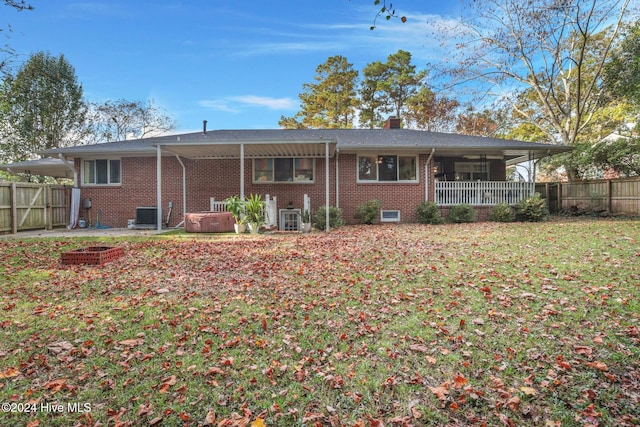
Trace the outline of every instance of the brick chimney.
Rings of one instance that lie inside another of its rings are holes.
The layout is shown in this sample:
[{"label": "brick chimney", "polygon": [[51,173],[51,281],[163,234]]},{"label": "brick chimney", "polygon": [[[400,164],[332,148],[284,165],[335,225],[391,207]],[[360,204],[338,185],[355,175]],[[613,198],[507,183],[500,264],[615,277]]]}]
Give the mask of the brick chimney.
[{"label": "brick chimney", "polygon": [[383,129],[400,129],[401,127],[401,120],[394,116],[392,116],[388,118],[383,127]]}]

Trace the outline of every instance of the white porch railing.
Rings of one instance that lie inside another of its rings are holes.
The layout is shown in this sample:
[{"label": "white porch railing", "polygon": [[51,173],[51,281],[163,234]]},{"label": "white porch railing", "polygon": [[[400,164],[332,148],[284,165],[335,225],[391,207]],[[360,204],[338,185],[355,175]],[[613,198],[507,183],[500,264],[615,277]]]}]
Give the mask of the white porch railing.
[{"label": "white porch railing", "polygon": [[535,189],[535,183],[531,182],[482,181],[473,182],[459,181],[443,181],[435,183],[435,204],[443,206],[448,206],[462,204],[466,204],[484,206],[493,206],[501,203],[514,204],[534,195]]},{"label": "white porch railing", "polygon": [[211,197],[210,200],[210,212],[225,212],[227,211],[225,202],[217,201],[215,201],[215,198]]},{"label": "white porch railing", "polygon": [[[265,207],[262,213],[264,220],[264,224],[268,227],[277,226],[277,198],[266,195],[265,203]],[[214,197],[210,197],[210,212],[226,212],[227,210],[226,205],[224,201],[216,201]]]}]

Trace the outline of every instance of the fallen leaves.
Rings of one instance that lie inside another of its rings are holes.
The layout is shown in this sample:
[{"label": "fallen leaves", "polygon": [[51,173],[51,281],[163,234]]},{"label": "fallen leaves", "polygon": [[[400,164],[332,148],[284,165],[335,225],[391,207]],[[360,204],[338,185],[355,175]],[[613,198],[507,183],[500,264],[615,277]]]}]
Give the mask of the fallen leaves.
[{"label": "fallen leaves", "polygon": [[144,339],[138,338],[136,339],[129,339],[118,341],[118,344],[123,346],[130,347],[140,346],[144,344]]},{"label": "fallen leaves", "polygon": [[3,371],[0,371],[0,379],[3,379],[15,377],[19,375],[20,375],[20,371],[17,368],[13,367],[9,367]]},{"label": "fallen leaves", "polygon": [[442,385],[438,386],[428,386],[429,390],[440,400],[443,401],[447,400],[447,397],[449,393],[449,387],[450,387],[449,383],[443,383]]},{"label": "fallen leaves", "polygon": [[585,365],[593,368],[600,371],[608,371],[608,367],[604,362],[600,361],[595,361],[593,362],[584,362]]},{"label": "fallen leaves", "polygon": [[[167,239],[121,241],[127,247],[127,261],[96,267],[60,267],[42,254],[64,243],[42,242],[39,251],[23,265],[15,264],[15,252],[31,250],[29,245],[2,246],[0,265],[8,278],[0,305],[11,318],[0,320],[3,341],[0,351],[0,394],[7,400],[33,399],[77,400],[98,391],[105,402],[94,406],[92,422],[65,414],[66,424],[136,425],[188,425],[223,426],[329,425],[335,427],[424,425],[434,418],[444,423],[472,425],[559,425],[561,418],[581,423],[629,425],[639,388],[637,354],[639,331],[633,301],[638,295],[637,251],[621,240],[601,255],[621,225],[605,223],[587,231],[599,239],[576,241],[582,227],[555,224],[515,225],[349,227],[326,234],[193,239],[186,241]],[[630,236],[637,227],[625,225]]]},{"label": "fallen leaves", "polygon": [[161,383],[158,389],[158,392],[162,394],[164,393],[168,393],[171,387],[177,383],[177,376],[173,375],[170,376],[165,378],[164,378]]}]

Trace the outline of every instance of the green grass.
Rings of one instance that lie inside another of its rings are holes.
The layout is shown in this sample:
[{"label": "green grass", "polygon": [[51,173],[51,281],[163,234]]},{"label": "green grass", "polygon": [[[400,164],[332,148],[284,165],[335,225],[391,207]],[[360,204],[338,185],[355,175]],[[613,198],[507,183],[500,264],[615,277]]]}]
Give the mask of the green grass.
[{"label": "green grass", "polygon": [[[202,425],[217,419],[212,425],[250,424],[260,418],[268,426],[333,425],[478,425],[639,425],[640,361],[640,222],[632,220],[555,219],[547,223],[359,226],[339,228],[328,234],[237,236],[186,236],[179,233],[142,238],[0,240],[0,291],[0,401],[4,403],[64,404],[65,412],[1,413],[0,425],[145,425],[162,420],[163,425]],[[59,261],[61,252],[95,244],[123,246],[126,254],[121,260],[101,266],[62,266]],[[91,412],[68,412],[66,404],[89,403]]]}]

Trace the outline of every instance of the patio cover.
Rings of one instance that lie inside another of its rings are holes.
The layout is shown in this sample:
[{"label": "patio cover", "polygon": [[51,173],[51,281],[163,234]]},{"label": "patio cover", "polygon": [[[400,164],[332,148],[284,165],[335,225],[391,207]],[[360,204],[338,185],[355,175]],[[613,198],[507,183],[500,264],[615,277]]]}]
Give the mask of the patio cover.
[{"label": "patio cover", "polygon": [[[157,206],[162,206],[162,190],[161,186],[162,178],[162,161],[163,151],[174,154],[183,167],[183,212],[186,212],[186,172],[185,167],[180,158],[199,159],[239,159],[240,167],[240,197],[244,199],[244,158],[290,157],[325,158],[325,205],[330,206],[329,159],[335,155],[337,139],[324,139],[320,140],[312,139],[289,140],[285,141],[281,139],[273,140],[240,140],[236,139],[228,141],[223,140],[211,141],[182,141],[178,138],[174,141],[158,141],[154,144],[157,150],[156,156],[157,164]],[[160,232],[162,224],[162,210],[158,208],[158,214],[157,223]],[[329,230],[329,209],[326,209],[326,230]]]},{"label": "patio cover", "polygon": [[26,161],[0,165],[0,170],[4,170],[13,174],[25,174],[47,176],[58,178],[74,178],[74,169],[63,160],[59,158],[43,158],[39,159]]},{"label": "patio cover", "polygon": [[334,156],[337,140],[312,140],[284,141],[279,139],[275,140],[244,141],[240,140],[227,141],[169,142],[157,142],[154,146],[159,147],[164,151],[190,159],[228,159],[239,158],[296,157],[310,157],[321,158],[326,156],[326,144],[329,144],[329,157]]}]

